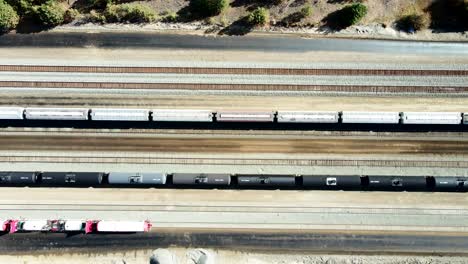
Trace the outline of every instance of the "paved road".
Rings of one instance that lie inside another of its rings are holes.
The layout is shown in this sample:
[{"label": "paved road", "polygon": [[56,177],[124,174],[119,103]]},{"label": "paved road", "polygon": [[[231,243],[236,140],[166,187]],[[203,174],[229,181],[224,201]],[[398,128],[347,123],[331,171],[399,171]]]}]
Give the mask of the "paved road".
[{"label": "paved road", "polygon": [[365,40],[333,39],[306,39],[294,37],[263,37],[255,36],[229,37],[225,36],[221,37],[171,34],[129,33],[80,33],[70,32],[64,33],[45,32],[36,34],[8,34],[0,37],[0,46],[7,47],[80,47],[93,46],[109,48],[127,47],[142,48],[175,48],[241,50],[258,50],[279,52],[284,51],[339,51],[370,52],[404,54],[423,54],[440,55],[447,54],[451,55],[456,54],[464,55],[468,54],[468,44],[464,43],[424,42]]},{"label": "paved road", "polygon": [[276,233],[261,233],[243,230],[239,232],[188,231],[184,232],[164,231],[149,234],[103,235],[80,235],[68,236],[61,234],[25,234],[7,235],[0,237],[0,253],[9,254],[15,253],[19,254],[28,252],[57,254],[57,250],[65,249],[69,252],[81,252],[92,253],[103,250],[108,251],[116,250],[165,248],[177,246],[191,248],[203,247],[208,248],[224,248],[234,250],[241,250],[261,252],[267,252],[273,250],[325,253],[364,253],[377,254],[390,253],[410,255],[415,254],[433,254],[453,256],[458,255],[465,255],[468,250],[468,237],[461,235],[424,235],[417,234],[403,235],[381,234],[376,235],[368,234],[324,233],[284,232],[280,234]]}]

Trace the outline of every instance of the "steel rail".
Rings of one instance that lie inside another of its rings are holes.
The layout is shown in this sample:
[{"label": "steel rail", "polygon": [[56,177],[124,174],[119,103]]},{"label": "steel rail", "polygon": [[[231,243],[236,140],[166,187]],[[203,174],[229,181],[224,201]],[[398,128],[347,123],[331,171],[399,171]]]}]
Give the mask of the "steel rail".
[{"label": "steel rail", "polygon": [[454,161],[411,160],[380,160],[362,159],[358,160],[344,159],[283,159],[235,158],[188,158],[166,157],[147,157],[149,156],[130,157],[120,156],[116,155],[110,155],[84,157],[59,155],[61,156],[45,155],[38,156],[16,155],[11,155],[0,157],[0,162],[12,162],[17,163],[21,162],[34,163],[72,163],[101,164],[129,163],[132,164],[172,164],[195,165],[264,165],[287,166],[303,166],[307,167],[312,166],[331,167],[329,166],[340,167],[346,167],[350,166],[355,167],[408,167],[441,168],[468,168],[468,160]]},{"label": "steel rail", "polygon": [[414,70],[392,69],[313,69],[291,68],[232,68],[202,67],[135,67],[113,66],[55,66],[33,65],[0,65],[0,71],[33,72],[69,72],[92,73],[167,73],[190,74],[231,74],[254,75],[368,75],[377,76],[381,75],[392,76],[429,76],[433,75],[440,76],[468,76],[468,70]]},{"label": "steel rail", "polygon": [[118,89],[135,89],[158,90],[201,90],[224,91],[230,90],[245,91],[269,91],[318,92],[368,93],[373,93],[377,94],[384,93],[396,94],[415,93],[424,93],[437,94],[441,93],[452,94],[464,94],[468,93],[468,87],[436,86],[378,86],[356,85],[285,85],[277,84],[273,85],[269,84],[207,84],[193,83],[189,84],[175,83],[130,83],[108,82],[54,82],[32,81],[0,81],[0,87],[11,88],[56,88],[71,89],[107,89],[111,90]]}]

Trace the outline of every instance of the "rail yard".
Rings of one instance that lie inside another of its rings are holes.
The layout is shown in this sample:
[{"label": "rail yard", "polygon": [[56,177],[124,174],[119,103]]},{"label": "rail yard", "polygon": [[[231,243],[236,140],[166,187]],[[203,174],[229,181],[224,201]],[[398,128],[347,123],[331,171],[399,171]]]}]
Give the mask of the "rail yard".
[{"label": "rail yard", "polygon": [[[267,50],[256,47],[263,37],[249,39],[249,49],[234,38],[214,38],[209,46],[205,40],[193,35],[194,50],[176,42],[170,51],[158,45],[179,38],[163,35],[159,41],[136,38],[134,47],[102,47],[99,37],[92,38],[96,45],[68,48],[50,46],[48,39],[34,39],[42,48],[28,48],[30,37],[18,36],[18,46],[0,48],[0,99],[0,217],[5,235],[0,238],[1,249],[19,251],[15,243],[21,239],[32,248],[50,251],[55,248],[105,248],[105,239],[116,248],[144,248],[174,245],[189,246],[193,243],[205,246],[333,252],[378,252],[424,254],[466,254],[468,247],[467,203],[468,175],[468,55],[462,43],[411,44],[398,55],[392,54],[402,43],[373,44],[365,40],[361,48],[348,48],[343,40],[337,41],[339,50],[330,50],[326,42],[304,39],[293,43],[294,49],[281,50],[272,43]],[[230,49],[224,53],[217,48],[227,41]],[[5,55],[12,51],[20,53],[16,59]],[[12,45],[8,36],[0,45]]]}]

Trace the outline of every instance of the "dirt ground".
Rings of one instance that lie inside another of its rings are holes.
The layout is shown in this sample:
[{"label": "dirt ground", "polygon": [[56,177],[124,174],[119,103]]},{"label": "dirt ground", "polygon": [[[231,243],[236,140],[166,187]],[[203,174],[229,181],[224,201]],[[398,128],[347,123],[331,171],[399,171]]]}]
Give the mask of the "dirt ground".
[{"label": "dirt ground", "polygon": [[[241,263],[246,264],[372,264],[376,263],[385,264],[457,264],[468,263],[468,257],[419,256],[384,256],[348,255],[322,255],[294,253],[290,254],[279,253],[273,254],[266,254],[262,252],[245,252],[229,250],[211,250],[214,254],[216,263],[231,264],[237,264]],[[149,250],[137,250],[133,251],[94,253],[66,253],[58,255],[53,254],[37,255],[33,254],[19,255],[10,255],[0,256],[0,263],[19,264],[53,264],[57,263],[80,264],[147,264],[153,251]],[[171,248],[170,251],[177,256],[177,264],[187,263],[187,252],[191,249],[179,248]]]}]

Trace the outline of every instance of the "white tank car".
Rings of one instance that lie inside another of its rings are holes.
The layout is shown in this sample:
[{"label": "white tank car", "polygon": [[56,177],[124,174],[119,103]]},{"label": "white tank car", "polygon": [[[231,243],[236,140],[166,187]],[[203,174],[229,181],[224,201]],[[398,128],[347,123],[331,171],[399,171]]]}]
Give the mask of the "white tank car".
[{"label": "white tank car", "polygon": [[405,124],[461,124],[462,116],[462,112],[404,112],[402,115],[402,123]]},{"label": "white tank car", "polygon": [[277,117],[278,123],[338,123],[339,119],[338,112],[326,111],[278,111]]},{"label": "white tank car", "polygon": [[210,110],[193,110],[187,109],[183,110],[179,109],[152,109],[152,115],[153,121],[186,122],[213,122],[213,112]]},{"label": "white tank car", "polygon": [[47,120],[88,120],[88,115],[89,109],[75,108],[25,108],[25,115],[26,119]]},{"label": "white tank car", "polygon": [[377,112],[357,111],[342,111],[342,123],[365,123],[388,124],[398,124],[400,119],[400,112]]},{"label": "white tank car", "polygon": [[149,109],[112,109],[96,108],[92,108],[91,111],[91,119],[98,121],[149,121]]},{"label": "white tank car", "polygon": [[217,121],[222,122],[273,122],[274,120],[274,112],[254,112],[256,111],[249,112],[239,111],[241,112],[227,111],[218,111],[216,117],[217,117]]},{"label": "white tank car", "polygon": [[151,184],[149,185],[158,184],[165,184],[167,177],[165,173],[142,173],[120,172],[110,172],[109,175],[108,180],[110,184]]},{"label": "white tank car", "polygon": [[0,107],[0,119],[20,120],[24,119],[23,115],[24,111],[24,108],[18,107]]},{"label": "white tank car", "polygon": [[97,231],[100,232],[147,232],[151,229],[151,224],[147,221],[99,221],[97,224]]}]

